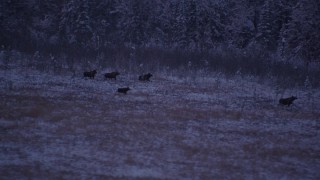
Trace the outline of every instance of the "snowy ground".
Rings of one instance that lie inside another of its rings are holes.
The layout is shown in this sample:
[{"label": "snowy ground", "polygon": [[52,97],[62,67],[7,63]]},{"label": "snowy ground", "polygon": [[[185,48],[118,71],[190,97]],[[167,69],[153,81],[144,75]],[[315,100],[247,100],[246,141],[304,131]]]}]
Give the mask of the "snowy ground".
[{"label": "snowy ground", "polygon": [[[55,75],[31,71],[25,72],[17,69],[8,71],[0,70],[0,178],[5,179],[48,178],[52,179],[125,178],[202,179],[320,179],[320,89],[282,89],[269,85],[259,83],[253,78],[226,78],[218,74],[211,77],[184,77],[160,75],[155,74],[151,82],[137,82],[137,75],[128,74],[120,75],[118,81],[110,80],[104,81],[100,72],[95,80],[85,80],[81,76]],[[293,107],[278,106],[278,98],[292,95],[299,96]],[[117,88],[127,86],[133,89],[126,95],[116,93]]]}]

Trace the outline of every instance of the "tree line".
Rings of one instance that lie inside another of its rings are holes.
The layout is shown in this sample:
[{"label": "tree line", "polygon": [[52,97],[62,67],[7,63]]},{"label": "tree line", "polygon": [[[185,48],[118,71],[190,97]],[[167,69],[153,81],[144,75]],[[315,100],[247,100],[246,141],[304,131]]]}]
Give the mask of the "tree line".
[{"label": "tree line", "polygon": [[69,56],[85,56],[92,57],[97,56],[113,48],[145,48],[160,49],[161,51],[170,50],[193,52],[213,52],[222,47],[232,48],[242,52],[257,50],[265,55],[276,54],[286,60],[298,57],[306,62],[319,61],[320,53],[320,1],[316,0],[222,0],[117,0],[28,0],[1,0],[0,5],[0,40],[2,49],[14,49],[22,52],[33,53],[37,51],[41,53],[62,54]]}]

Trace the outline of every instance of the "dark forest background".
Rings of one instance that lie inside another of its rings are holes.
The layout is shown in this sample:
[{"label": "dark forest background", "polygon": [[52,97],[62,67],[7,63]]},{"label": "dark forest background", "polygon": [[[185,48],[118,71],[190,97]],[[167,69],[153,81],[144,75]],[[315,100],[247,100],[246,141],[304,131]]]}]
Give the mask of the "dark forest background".
[{"label": "dark forest background", "polygon": [[289,76],[293,77],[293,82],[300,82],[311,81],[315,85],[319,84],[316,77],[320,77],[319,68],[313,68],[320,60],[320,0],[168,0],[4,0],[0,1],[0,34],[1,56],[6,64],[19,58],[23,58],[32,67],[44,70],[52,68],[75,70],[76,64],[80,64],[83,69],[112,67],[132,70],[144,68],[148,70],[174,68],[216,70],[231,74],[238,73],[256,75],[264,77],[271,75],[284,79]]}]

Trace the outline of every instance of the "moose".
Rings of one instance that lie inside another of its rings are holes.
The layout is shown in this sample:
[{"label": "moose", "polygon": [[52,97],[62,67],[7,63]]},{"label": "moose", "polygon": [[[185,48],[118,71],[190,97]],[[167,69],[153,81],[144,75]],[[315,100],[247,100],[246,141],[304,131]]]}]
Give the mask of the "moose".
[{"label": "moose", "polygon": [[150,79],[153,75],[150,73],[142,75],[140,75],[139,78],[140,81],[150,81]]},{"label": "moose", "polygon": [[84,77],[89,77],[90,79],[94,79],[95,76],[97,72],[96,70],[92,70],[94,71],[84,72]]},{"label": "moose", "polygon": [[279,104],[284,105],[288,105],[289,106],[294,103],[292,102],[298,98],[294,96],[292,96],[288,98],[282,98],[279,100]]},{"label": "moose", "polygon": [[120,76],[120,73],[116,71],[115,72],[107,73],[104,75],[106,79],[115,79],[116,81],[116,78],[119,74]]},{"label": "moose", "polygon": [[132,90],[128,87],[124,87],[126,88],[118,88],[117,92],[125,94],[127,94],[127,91]]}]

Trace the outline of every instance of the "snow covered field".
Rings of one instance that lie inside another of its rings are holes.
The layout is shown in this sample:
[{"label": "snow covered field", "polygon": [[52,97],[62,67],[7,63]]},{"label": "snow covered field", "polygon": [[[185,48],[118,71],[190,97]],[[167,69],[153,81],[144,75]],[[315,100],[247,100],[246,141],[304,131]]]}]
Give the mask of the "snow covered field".
[{"label": "snow covered field", "polygon": [[[81,72],[77,76],[65,75],[55,75],[32,71],[25,72],[17,69],[8,71],[0,70],[0,179],[24,179],[29,178],[50,179],[127,178],[198,179],[320,179],[320,89],[284,89],[268,84],[259,83],[253,78],[227,78],[218,74],[208,77],[186,77],[162,74],[154,74],[150,82],[139,82],[136,74],[121,74],[117,81],[111,80],[104,81],[102,72],[98,72],[96,80],[83,79]],[[298,96],[292,107],[278,106],[278,98],[292,96]],[[126,95],[116,93],[117,88],[127,86],[133,89]]]}]

